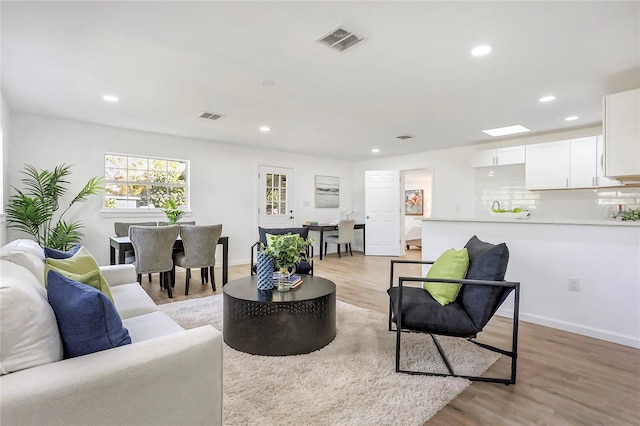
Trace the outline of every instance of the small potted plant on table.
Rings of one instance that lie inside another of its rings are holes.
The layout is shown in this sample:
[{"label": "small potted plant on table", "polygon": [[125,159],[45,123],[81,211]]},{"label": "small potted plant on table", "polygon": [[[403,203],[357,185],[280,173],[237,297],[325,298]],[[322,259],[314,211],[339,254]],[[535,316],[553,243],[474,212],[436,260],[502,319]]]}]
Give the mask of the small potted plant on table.
[{"label": "small potted plant on table", "polygon": [[[284,291],[290,290],[286,285],[286,279],[295,272],[295,265],[303,260],[307,260],[307,248],[312,242],[310,238],[303,238],[296,234],[289,233],[285,235],[267,235],[267,245],[261,245],[260,253],[273,261],[274,266],[279,272],[281,278],[278,282],[278,291]],[[273,268],[271,268],[271,273],[270,278],[272,281]],[[260,273],[257,281],[261,280]],[[260,281],[258,285],[260,288]]]}]

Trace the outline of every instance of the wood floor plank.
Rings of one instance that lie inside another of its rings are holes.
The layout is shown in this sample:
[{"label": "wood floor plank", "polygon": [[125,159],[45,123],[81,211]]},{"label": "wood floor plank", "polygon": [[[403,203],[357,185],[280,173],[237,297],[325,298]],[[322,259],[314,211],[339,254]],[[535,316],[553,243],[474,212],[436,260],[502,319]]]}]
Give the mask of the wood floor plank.
[{"label": "wood floor plank", "polygon": [[[473,383],[430,421],[430,425],[640,425],[640,350],[604,341],[521,321],[519,332],[518,384],[510,386],[486,383]],[[316,274],[336,282],[338,299],[357,306],[388,314],[389,257],[365,256],[360,252],[354,252],[354,256],[327,255],[321,262],[317,257],[314,262]],[[168,299],[166,293],[160,290],[157,275],[151,285],[145,280],[143,286],[157,304],[213,295],[210,285],[200,285],[199,273],[192,273],[189,297],[184,296],[184,270],[178,268],[174,299]],[[494,317],[479,336],[483,341],[508,348],[511,331],[510,318]],[[249,275],[248,264],[229,267],[229,279],[233,280]],[[510,363],[502,358],[485,373],[499,375],[509,371]],[[421,267],[413,265],[399,270],[402,276],[421,276]],[[217,295],[222,292],[221,270],[216,267]],[[408,250],[406,259],[421,259],[420,250]]]}]

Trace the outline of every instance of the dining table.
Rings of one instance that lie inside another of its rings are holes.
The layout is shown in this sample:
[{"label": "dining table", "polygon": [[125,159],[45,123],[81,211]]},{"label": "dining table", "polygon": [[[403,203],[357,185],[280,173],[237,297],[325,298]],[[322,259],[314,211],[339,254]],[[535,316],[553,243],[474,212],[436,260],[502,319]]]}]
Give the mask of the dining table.
[{"label": "dining table", "polygon": [[[128,236],[118,237],[110,236],[110,264],[115,265],[117,260],[117,264],[125,264],[125,253],[128,251],[134,251],[132,243]],[[222,245],[222,277],[223,287],[228,281],[228,236],[221,236],[218,240],[218,245]],[[184,247],[182,241],[179,236],[174,244],[174,250],[180,250]],[[118,256],[116,257],[116,249],[118,252]]]},{"label": "dining table", "polygon": [[[336,224],[314,224],[310,225],[306,225],[310,231],[314,231],[319,232],[319,257],[321,261],[323,259],[324,241],[324,232],[337,231],[339,226]],[[354,224],[354,230],[362,230],[363,246],[363,255],[365,252],[365,239],[366,235],[365,230],[365,223]]]}]

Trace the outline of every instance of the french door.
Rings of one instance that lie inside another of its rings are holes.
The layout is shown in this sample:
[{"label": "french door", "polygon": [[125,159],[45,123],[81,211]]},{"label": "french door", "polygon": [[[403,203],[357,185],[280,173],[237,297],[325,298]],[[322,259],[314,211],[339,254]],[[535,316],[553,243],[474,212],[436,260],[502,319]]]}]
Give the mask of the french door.
[{"label": "french door", "polygon": [[259,226],[266,228],[282,228],[294,226],[294,200],[293,169],[287,168],[267,166],[259,166],[259,195],[258,222]]}]

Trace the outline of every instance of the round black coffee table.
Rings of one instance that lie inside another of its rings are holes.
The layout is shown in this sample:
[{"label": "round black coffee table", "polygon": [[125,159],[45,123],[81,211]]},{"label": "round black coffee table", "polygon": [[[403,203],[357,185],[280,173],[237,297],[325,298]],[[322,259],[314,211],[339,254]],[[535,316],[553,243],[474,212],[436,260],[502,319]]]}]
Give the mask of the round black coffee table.
[{"label": "round black coffee table", "polygon": [[279,356],[311,353],[327,345],[336,337],[336,288],[334,283],[324,278],[307,275],[303,275],[303,283],[298,287],[286,292],[280,292],[275,289],[267,291],[256,290],[256,276],[247,277],[229,282],[223,288],[224,299],[223,312],[223,337],[226,344],[239,351],[256,355]]}]

